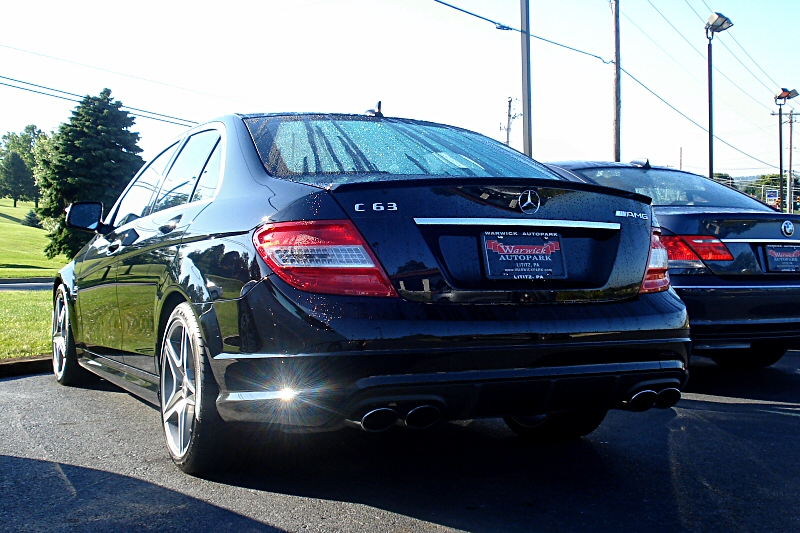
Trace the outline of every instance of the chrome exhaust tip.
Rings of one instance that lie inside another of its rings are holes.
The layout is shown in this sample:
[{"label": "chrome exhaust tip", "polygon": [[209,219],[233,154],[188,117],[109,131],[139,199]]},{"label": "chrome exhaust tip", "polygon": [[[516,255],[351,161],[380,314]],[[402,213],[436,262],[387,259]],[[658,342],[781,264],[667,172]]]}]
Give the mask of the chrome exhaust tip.
[{"label": "chrome exhaust tip", "polygon": [[659,392],[657,398],[655,402],[655,408],[666,409],[671,407],[678,403],[681,398],[681,394],[680,390],[673,388],[668,388]]},{"label": "chrome exhaust tip", "polygon": [[415,429],[426,429],[431,427],[439,421],[441,416],[440,410],[436,407],[431,405],[421,405],[409,411],[405,418],[404,423],[407,427]]},{"label": "chrome exhaust tip", "polygon": [[374,433],[387,430],[397,422],[398,416],[394,410],[389,408],[379,408],[367,412],[361,419],[359,423],[360,427],[365,431]]},{"label": "chrome exhaust tip", "polygon": [[653,390],[642,390],[633,395],[626,403],[629,409],[636,412],[643,412],[653,407],[659,395]]}]

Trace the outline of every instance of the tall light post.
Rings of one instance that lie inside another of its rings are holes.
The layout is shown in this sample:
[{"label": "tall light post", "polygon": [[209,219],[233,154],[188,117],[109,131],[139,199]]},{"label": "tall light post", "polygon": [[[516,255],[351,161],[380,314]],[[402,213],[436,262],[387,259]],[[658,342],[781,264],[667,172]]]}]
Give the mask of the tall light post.
[{"label": "tall light post", "polygon": [[[778,116],[779,124],[779,189],[781,197],[783,196],[783,150],[782,133],[783,129],[782,112],[782,106],[789,100],[799,95],[798,91],[794,89],[790,90],[783,88],[774,96],[775,103],[779,108]],[[782,198],[779,208],[783,210],[784,199]],[[788,200],[788,190],[787,193],[787,206],[789,205]]]},{"label": "tall light post", "polygon": [[731,20],[720,13],[712,13],[705,27],[706,35],[708,42],[708,94],[709,124],[708,128],[709,136],[709,179],[713,179],[714,174],[713,165],[713,116],[712,83],[712,42],[714,34],[728,29],[733,26]]},{"label": "tall light post", "polygon": [[522,66],[522,89],[523,117],[523,153],[529,157],[532,157],[532,124],[531,109],[532,105],[531,90],[530,55],[530,11],[529,0],[520,0],[521,18],[521,44]]}]

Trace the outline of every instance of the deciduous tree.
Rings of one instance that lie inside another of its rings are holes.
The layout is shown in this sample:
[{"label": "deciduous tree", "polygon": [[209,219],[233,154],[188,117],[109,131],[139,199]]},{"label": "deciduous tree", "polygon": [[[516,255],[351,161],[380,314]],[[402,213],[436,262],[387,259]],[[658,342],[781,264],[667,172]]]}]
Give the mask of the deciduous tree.
[{"label": "deciduous tree", "polygon": [[135,120],[125,111],[121,110],[122,102],[112,99],[110,89],[104,89],[99,96],[87,96],[73,111],[69,122],[62,123],[52,138],[42,143],[41,149],[37,150],[36,173],[40,188],[42,201],[38,213],[49,233],[50,242],[44,252],[51,258],[62,252],[71,258],[90,238],[89,234],[68,230],[65,225],[64,210],[69,204],[76,201],[99,201],[104,203],[106,209],[110,208],[125,186],[142,164],[142,159],[137,155],[141,150],[138,146],[139,134],[130,130]]},{"label": "deciduous tree", "polygon": [[13,206],[17,207],[18,200],[32,199],[35,194],[35,188],[32,173],[20,155],[15,151],[10,151],[5,154],[0,165],[0,196],[5,197],[11,197],[13,201]]}]

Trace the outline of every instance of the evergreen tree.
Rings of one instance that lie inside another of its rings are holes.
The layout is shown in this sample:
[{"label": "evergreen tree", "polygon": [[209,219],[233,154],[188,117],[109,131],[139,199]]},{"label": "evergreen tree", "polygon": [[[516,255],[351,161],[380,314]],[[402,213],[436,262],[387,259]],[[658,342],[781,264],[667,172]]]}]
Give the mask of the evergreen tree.
[{"label": "evergreen tree", "polygon": [[[2,143],[0,146],[0,159],[4,157],[8,153],[12,151],[17,152],[24,161],[30,171],[33,172],[35,167],[35,159],[34,152],[37,141],[44,133],[34,125],[29,125],[24,128],[22,133],[7,132],[2,138]],[[39,192],[38,186],[34,183],[32,198],[36,203],[35,205],[38,209]]]},{"label": "evergreen tree", "polygon": [[29,211],[21,223],[24,225],[37,228],[42,228],[41,224],[37,215],[33,210],[29,210]]},{"label": "evergreen tree", "polygon": [[139,134],[129,130],[135,121],[127,112],[121,110],[121,102],[113,100],[110,89],[104,89],[98,97],[86,96],[73,112],[69,122],[61,124],[52,138],[44,140],[36,151],[36,176],[39,181],[42,203],[37,212],[49,232],[50,242],[44,250],[48,258],[63,253],[70,257],[77,253],[90,238],[89,234],[66,229],[63,210],[71,203],[77,201],[101,201],[106,209],[110,208],[133,175],[143,165],[143,160],[137,154],[142,151],[138,146]]},{"label": "evergreen tree", "polygon": [[35,188],[32,173],[20,155],[15,151],[10,151],[5,154],[0,165],[0,196],[5,197],[11,197],[13,201],[13,206],[17,207],[18,200],[23,199],[33,199],[35,192]]}]

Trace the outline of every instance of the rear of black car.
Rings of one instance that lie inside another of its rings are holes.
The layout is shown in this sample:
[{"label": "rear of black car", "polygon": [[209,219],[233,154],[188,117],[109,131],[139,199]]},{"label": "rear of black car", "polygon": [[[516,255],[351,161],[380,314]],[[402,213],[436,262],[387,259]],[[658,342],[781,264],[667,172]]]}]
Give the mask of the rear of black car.
[{"label": "rear of black car", "polygon": [[214,303],[216,316],[239,316],[235,325],[220,321],[220,338],[229,340],[212,362],[222,389],[217,405],[225,420],[271,422],[301,429],[328,429],[351,423],[370,430],[384,429],[398,420],[414,428],[443,420],[651,407],[663,390],[660,406],[671,405],[687,377],[688,322],[685,307],[669,286],[665,252],[646,196],[563,180],[537,163],[490,140],[460,129],[407,120],[330,115],[244,116],[266,171],[277,182],[293,182],[303,193],[263,221],[251,236],[266,278],[247,289],[241,299]]},{"label": "rear of black car", "polygon": [[745,367],[757,367],[775,363],[787,349],[800,347],[800,241],[794,229],[800,222],[799,216],[781,213],[735,190],[697,175],[661,168],[643,168],[630,165],[573,163],[556,164],[593,183],[618,187],[651,196],[663,232],[662,241],[668,249],[671,283],[688,307],[694,353],[709,356],[722,364]]}]

